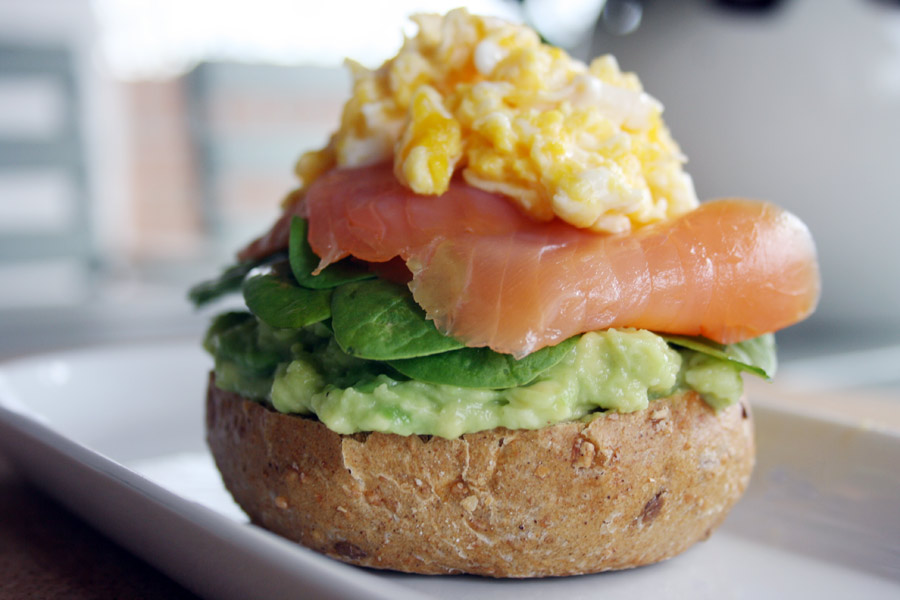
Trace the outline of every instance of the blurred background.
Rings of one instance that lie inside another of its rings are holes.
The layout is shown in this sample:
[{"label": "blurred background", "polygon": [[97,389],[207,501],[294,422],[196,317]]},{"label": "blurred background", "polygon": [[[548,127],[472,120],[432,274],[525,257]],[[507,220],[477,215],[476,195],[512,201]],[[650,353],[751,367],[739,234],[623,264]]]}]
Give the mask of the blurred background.
[{"label": "blurred background", "polygon": [[883,0],[606,0],[498,0],[481,2],[250,0],[0,0],[0,358],[111,341],[200,334],[210,314],[195,312],[185,300],[186,288],[229,263],[235,249],[265,229],[276,216],[280,199],[294,184],[292,165],[301,152],[325,144],[350,87],[342,61],[345,56],[374,67],[397,51],[413,11],[443,12],[458,5],[532,24],[545,38],[583,59],[612,52],[624,70],[637,71],[647,91],[664,103],[666,121],[690,161],[688,167],[701,198],[735,195],[769,199],[793,211],[809,225],[818,243],[824,283],[823,299],[814,318],[779,335],[783,362],[800,364],[822,356],[855,351],[863,371],[881,359],[882,379],[900,382],[900,240],[900,2]]}]

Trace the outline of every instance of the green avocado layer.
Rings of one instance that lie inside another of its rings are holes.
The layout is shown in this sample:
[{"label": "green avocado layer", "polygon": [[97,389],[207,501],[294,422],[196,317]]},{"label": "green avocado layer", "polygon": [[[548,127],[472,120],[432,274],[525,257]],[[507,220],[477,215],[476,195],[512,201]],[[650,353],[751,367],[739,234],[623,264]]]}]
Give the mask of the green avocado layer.
[{"label": "green avocado layer", "polygon": [[588,333],[575,338],[560,360],[526,384],[502,389],[479,388],[418,381],[405,376],[385,362],[352,357],[341,349],[330,330],[323,322],[298,329],[274,329],[249,313],[226,313],[215,320],[206,337],[205,346],[215,359],[216,382],[219,387],[271,405],[279,412],[314,415],[332,430],[344,434],[366,431],[457,437],[461,434],[499,427],[533,429],[564,421],[583,419],[601,411],[630,412],[645,409],[650,401],[682,389],[696,389],[712,406],[719,408],[737,401],[742,391],[741,369],[737,364],[688,349],[671,346],[664,338],[646,330],[612,330]]}]

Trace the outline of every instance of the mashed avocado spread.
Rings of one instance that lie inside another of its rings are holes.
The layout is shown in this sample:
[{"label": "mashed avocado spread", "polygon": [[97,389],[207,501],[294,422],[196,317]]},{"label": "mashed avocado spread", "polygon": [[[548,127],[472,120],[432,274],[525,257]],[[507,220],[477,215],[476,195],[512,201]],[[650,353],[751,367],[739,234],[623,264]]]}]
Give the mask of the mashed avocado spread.
[{"label": "mashed avocado spread", "polygon": [[328,326],[321,322],[295,329],[275,329],[248,313],[226,313],[214,320],[204,345],[214,357],[217,386],[271,405],[280,412],[315,416],[331,429],[341,434],[370,431],[455,437],[465,433],[495,428],[533,429],[564,421],[589,418],[604,411],[630,412],[645,409],[652,400],[682,389],[695,389],[716,409],[734,403],[742,394],[741,364],[669,344],[663,337],[645,330],[614,330],[586,333],[574,340],[558,361],[528,383],[498,390],[420,381],[404,376],[386,362],[353,357],[342,350]]}]

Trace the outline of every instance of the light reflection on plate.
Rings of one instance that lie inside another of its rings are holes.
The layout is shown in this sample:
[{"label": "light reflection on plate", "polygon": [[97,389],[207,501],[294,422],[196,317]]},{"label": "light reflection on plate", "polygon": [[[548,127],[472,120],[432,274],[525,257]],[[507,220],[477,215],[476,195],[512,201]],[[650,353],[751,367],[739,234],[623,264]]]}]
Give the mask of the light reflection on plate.
[{"label": "light reflection on plate", "polygon": [[132,462],[126,466],[163,488],[173,492],[187,500],[195,502],[228,518],[242,523],[249,522],[248,518],[224,488],[218,471],[210,454],[205,453],[180,453]]}]

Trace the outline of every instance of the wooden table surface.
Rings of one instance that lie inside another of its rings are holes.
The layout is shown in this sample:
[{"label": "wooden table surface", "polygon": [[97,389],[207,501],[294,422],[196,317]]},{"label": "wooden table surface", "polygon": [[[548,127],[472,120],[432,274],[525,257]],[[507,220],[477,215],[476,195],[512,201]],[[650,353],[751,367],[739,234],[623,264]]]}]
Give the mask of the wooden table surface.
[{"label": "wooden table surface", "polygon": [[120,598],[127,599],[160,598],[180,600],[197,597],[163,574],[109,540],[31,484],[17,472],[13,464],[0,453],[0,600],[26,598],[79,600]]}]

